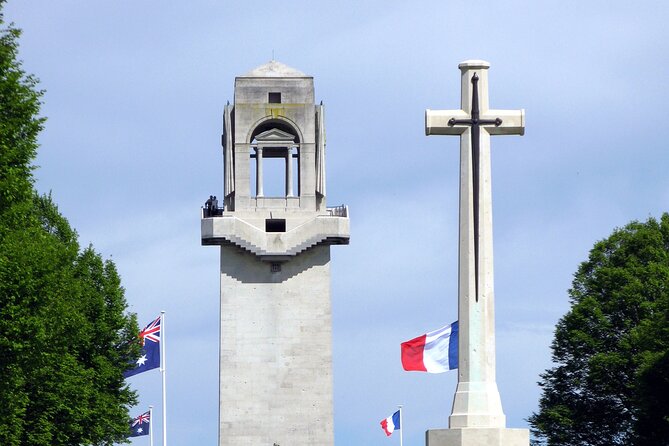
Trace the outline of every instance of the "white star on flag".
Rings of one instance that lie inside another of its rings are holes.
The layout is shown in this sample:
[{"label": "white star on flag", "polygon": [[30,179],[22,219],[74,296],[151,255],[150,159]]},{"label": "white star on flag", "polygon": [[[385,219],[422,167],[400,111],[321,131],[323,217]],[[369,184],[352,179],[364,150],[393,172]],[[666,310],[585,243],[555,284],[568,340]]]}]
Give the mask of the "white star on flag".
[{"label": "white star on flag", "polygon": [[146,355],[142,355],[137,361],[138,366],[140,366],[144,365],[147,360],[147,356]]}]

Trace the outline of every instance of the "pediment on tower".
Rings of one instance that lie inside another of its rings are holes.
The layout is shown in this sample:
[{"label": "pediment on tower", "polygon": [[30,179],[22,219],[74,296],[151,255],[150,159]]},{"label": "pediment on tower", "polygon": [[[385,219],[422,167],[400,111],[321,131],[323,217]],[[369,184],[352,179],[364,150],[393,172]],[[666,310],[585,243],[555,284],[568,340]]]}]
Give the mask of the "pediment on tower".
[{"label": "pediment on tower", "polygon": [[273,128],[256,135],[254,139],[258,143],[262,143],[266,144],[270,143],[275,144],[291,144],[295,142],[295,135],[291,134],[275,128]]}]

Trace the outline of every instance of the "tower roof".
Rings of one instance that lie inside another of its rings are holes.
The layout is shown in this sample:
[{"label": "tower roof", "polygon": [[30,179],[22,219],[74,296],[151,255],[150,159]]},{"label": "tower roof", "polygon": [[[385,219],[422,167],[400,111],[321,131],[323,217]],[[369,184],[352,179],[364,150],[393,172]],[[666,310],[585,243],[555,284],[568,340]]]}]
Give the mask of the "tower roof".
[{"label": "tower roof", "polygon": [[305,78],[312,77],[296,69],[274,60],[273,60],[260,66],[239,77],[270,77],[293,78]]}]

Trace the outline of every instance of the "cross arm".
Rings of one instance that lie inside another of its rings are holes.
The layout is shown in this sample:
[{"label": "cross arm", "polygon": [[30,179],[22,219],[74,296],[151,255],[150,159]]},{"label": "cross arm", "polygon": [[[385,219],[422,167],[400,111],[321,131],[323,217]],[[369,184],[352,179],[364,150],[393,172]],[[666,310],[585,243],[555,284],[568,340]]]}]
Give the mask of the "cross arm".
[{"label": "cross arm", "polygon": [[525,109],[515,110],[498,110],[490,109],[485,112],[485,116],[481,118],[500,118],[502,121],[501,125],[497,126],[486,126],[485,129],[492,135],[524,135],[525,127]]},{"label": "cross arm", "polygon": [[449,125],[449,121],[452,119],[461,120],[469,119],[469,115],[465,112],[461,110],[433,110],[427,109],[425,113],[425,131],[426,135],[460,135],[466,131],[467,127]]}]

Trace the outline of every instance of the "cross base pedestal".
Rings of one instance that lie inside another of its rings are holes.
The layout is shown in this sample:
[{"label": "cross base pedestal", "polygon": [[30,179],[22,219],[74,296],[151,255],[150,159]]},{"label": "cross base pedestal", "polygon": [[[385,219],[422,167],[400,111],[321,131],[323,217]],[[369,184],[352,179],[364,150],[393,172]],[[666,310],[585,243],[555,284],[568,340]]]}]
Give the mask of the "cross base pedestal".
[{"label": "cross base pedestal", "polygon": [[491,428],[458,428],[454,429],[434,429],[426,431],[426,446],[529,446],[529,430],[525,429]]}]

